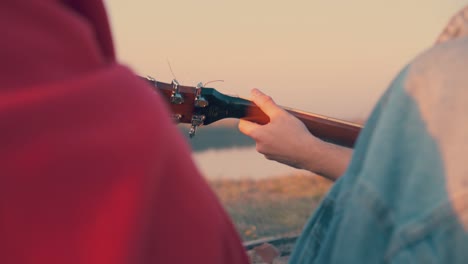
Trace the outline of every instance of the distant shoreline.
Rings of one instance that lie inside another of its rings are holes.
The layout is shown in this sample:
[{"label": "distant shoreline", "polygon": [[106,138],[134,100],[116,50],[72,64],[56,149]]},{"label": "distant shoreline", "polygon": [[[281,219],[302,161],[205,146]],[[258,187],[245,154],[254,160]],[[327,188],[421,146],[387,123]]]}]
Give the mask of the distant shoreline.
[{"label": "distant shoreline", "polygon": [[237,127],[238,120],[225,120],[218,122],[220,123],[207,126],[202,126],[198,128],[195,137],[189,138],[188,134],[190,126],[186,124],[179,124],[178,127],[181,132],[184,136],[194,152],[199,152],[212,149],[225,149],[237,147],[255,146],[255,142],[250,138],[240,132]]}]

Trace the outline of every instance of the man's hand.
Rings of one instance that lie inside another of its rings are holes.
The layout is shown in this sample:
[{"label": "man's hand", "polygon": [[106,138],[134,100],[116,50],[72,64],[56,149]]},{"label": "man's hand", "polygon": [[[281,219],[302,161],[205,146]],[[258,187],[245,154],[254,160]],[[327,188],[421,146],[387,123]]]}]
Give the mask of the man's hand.
[{"label": "man's hand", "polygon": [[241,120],[239,124],[239,130],[256,141],[256,149],[268,159],[276,161],[296,168],[308,170],[322,175],[333,180],[337,178],[344,172],[350,159],[352,151],[346,148],[332,145],[325,142],[312,135],[301,121],[277,105],[272,98],[264,94],[256,89],[252,89],[252,100],[263,112],[269,116],[270,122],[264,126],[244,120]]}]

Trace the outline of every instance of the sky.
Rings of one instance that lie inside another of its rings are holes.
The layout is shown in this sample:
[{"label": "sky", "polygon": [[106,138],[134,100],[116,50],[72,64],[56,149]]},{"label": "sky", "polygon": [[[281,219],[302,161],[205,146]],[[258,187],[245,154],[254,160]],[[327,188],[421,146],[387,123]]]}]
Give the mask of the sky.
[{"label": "sky", "polygon": [[349,120],[361,120],[367,117],[375,103],[401,68],[419,54],[429,49],[452,15],[468,3],[460,0],[372,0],[340,1],[292,0],[288,1],[244,0],[229,1],[217,0],[169,0],[149,1],[110,0],[105,2],[107,7],[119,59],[141,75],[150,75],[160,81],[169,82],[176,76],[181,84],[195,86],[199,81],[224,80],[208,85],[223,93],[248,98],[252,87],[258,88],[270,95],[281,105],[323,115]]}]

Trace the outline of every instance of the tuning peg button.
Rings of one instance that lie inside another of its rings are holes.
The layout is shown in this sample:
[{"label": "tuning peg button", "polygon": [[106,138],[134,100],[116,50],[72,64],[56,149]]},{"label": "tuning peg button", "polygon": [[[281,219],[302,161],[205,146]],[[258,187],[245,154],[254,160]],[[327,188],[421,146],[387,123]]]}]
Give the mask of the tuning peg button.
[{"label": "tuning peg button", "polygon": [[209,103],[208,102],[204,97],[200,96],[196,98],[195,99],[194,103],[195,107],[203,108],[207,106],[208,106]]},{"label": "tuning peg button", "polygon": [[195,134],[198,127],[198,126],[203,125],[205,118],[205,116],[203,115],[193,115],[191,125],[191,129],[190,127],[189,134],[190,138],[191,138],[196,135]]},{"label": "tuning peg button", "polygon": [[181,118],[182,120],[182,115],[180,114],[174,114],[171,116],[171,120],[172,118],[173,122],[178,123],[180,123]]},{"label": "tuning peg button", "polygon": [[195,92],[194,106],[199,108],[203,108],[207,106],[208,106],[209,103],[201,94],[203,86],[203,85],[201,82],[197,84]]},{"label": "tuning peg button", "polygon": [[183,97],[179,92],[179,88],[178,88],[180,84],[179,83],[175,78],[172,82],[173,90],[172,89],[171,99],[171,103],[174,104],[180,104],[184,103],[184,99]]}]

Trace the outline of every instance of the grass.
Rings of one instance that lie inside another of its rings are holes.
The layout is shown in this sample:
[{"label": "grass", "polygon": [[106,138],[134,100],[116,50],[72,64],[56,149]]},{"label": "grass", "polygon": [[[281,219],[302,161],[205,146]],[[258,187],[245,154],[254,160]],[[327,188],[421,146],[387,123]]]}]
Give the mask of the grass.
[{"label": "grass", "polygon": [[329,181],[317,176],[306,175],[298,174],[268,179],[254,180],[247,179],[239,180],[215,180],[210,182],[212,187],[236,225],[238,231],[244,241],[252,240],[265,237],[284,235],[299,232],[320,201],[331,185]]}]

